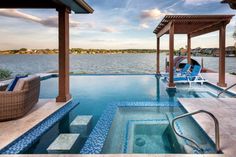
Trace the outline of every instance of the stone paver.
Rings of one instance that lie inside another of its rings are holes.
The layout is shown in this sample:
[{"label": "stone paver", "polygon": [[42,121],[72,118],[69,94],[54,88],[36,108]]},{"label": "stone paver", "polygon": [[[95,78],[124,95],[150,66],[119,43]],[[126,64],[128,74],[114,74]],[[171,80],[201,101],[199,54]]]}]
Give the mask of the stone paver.
[{"label": "stone paver", "polygon": [[73,133],[77,133],[81,134],[82,138],[83,137],[89,136],[88,135],[92,128],[92,116],[88,115],[80,115],[78,116],[71,122],[70,127],[70,132]]},{"label": "stone paver", "polygon": [[0,122],[0,149],[1,149],[32,128],[37,124],[56,111],[66,104],[67,103],[56,103],[55,100],[44,99],[40,99],[39,101],[33,108],[29,113],[22,118],[15,120],[3,122]]},{"label": "stone paver", "polygon": [[[220,99],[212,98],[183,98],[179,99],[179,101],[184,107],[188,112],[192,112],[200,110],[205,110],[210,112],[214,114],[215,116],[219,121],[220,128],[220,132],[221,148],[225,155],[231,157],[235,157],[236,151],[236,122],[235,124],[236,116],[236,98],[224,98]],[[212,139],[214,142],[215,140],[215,136],[214,123],[212,119],[207,115],[203,113],[204,114],[195,115],[194,117],[199,124],[206,132]]]},{"label": "stone paver", "polygon": [[48,153],[57,154],[66,153],[70,153],[74,148],[75,150],[75,148],[78,143],[80,134],[60,134],[47,149]]},{"label": "stone paver", "polygon": [[[217,73],[202,73],[202,76],[210,82],[208,83],[211,83],[215,85],[217,85],[218,79],[219,74]],[[231,75],[233,74],[226,73],[226,82],[228,86],[228,87],[236,83],[236,75]],[[236,86],[234,87],[229,91],[236,93]]]}]

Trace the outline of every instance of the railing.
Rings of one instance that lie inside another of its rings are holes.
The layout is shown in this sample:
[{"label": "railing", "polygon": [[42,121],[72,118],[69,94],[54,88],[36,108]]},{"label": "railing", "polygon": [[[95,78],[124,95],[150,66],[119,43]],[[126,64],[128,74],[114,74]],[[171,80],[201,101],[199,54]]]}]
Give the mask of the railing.
[{"label": "railing", "polygon": [[186,137],[178,133],[175,128],[175,124],[174,126],[176,120],[186,117],[201,113],[205,113],[211,116],[214,121],[215,125],[215,140],[217,153],[220,153],[221,152],[220,147],[220,138],[219,127],[219,123],[216,117],[211,113],[207,111],[203,110],[199,110],[199,111],[194,112],[181,115],[177,117],[172,120],[172,124],[171,126],[175,133],[180,137],[186,140],[191,142],[192,143],[201,151],[203,151],[199,145],[198,146],[197,142],[192,139]]},{"label": "railing", "polygon": [[220,92],[217,97],[218,98],[219,98],[221,94],[228,92],[227,91],[235,86],[236,86],[236,83],[234,84]]}]

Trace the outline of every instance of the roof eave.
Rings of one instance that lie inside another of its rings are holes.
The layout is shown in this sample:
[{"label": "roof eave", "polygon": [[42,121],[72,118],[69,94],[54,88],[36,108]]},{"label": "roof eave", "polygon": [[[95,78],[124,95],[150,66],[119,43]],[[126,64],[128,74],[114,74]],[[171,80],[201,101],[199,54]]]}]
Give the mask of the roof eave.
[{"label": "roof eave", "polygon": [[[88,5],[84,0],[73,0],[82,7],[86,12],[82,12],[85,13],[93,13],[94,12],[93,8]],[[74,12],[77,13],[82,13],[80,12]]]}]

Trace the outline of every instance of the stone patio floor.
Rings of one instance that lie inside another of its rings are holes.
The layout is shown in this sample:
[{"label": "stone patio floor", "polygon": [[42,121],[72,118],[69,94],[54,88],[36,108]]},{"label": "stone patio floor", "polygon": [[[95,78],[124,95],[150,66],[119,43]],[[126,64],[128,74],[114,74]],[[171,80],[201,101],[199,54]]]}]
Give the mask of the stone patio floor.
[{"label": "stone patio floor", "polygon": [[[218,79],[219,74],[217,73],[202,73],[203,79],[204,77],[207,81],[208,79],[208,82],[214,85],[217,85]],[[226,73],[226,82],[228,87],[236,83],[236,75],[231,75],[233,74]],[[236,86],[231,89],[228,91],[235,93],[236,95]],[[223,89],[225,89],[224,87]]]},{"label": "stone patio floor", "polygon": [[7,145],[26,132],[32,128],[40,122],[59,109],[67,103],[56,103],[55,100],[51,99],[40,99],[39,101],[31,110],[27,115],[22,118],[15,120],[4,122],[0,122],[0,149],[4,148]]},{"label": "stone patio floor", "polygon": [[[188,112],[192,112],[200,110],[205,110],[210,112],[214,114],[217,119],[219,120],[220,130],[220,138],[221,148],[224,153],[227,157],[235,157],[236,151],[236,124],[234,120],[236,120],[236,98],[223,98],[219,99],[215,98],[183,98],[179,99],[179,101],[184,107]],[[214,142],[215,140],[215,136],[214,123],[212,119],[207,115],[205,114],[198,114],[200,115],[195,115],[194,118],[205,131],[212,139]]]}]

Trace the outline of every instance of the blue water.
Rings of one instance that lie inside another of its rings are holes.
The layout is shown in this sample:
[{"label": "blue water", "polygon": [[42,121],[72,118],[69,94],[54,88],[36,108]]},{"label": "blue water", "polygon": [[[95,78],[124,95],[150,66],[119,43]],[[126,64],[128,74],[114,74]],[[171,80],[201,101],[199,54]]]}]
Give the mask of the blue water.
[{"label": "blue water", "polygon": [[[103,146],[102,151],[103,154],[112,154],[129,153],[148,154],[168,154],[203,153],[200,151],[196,147],[192,147],[191,143],[177,136],[174,132],[171,127],[171,123],[173,118],[186,112],[181,106],[174,106],[140,107],[120,107],[116,112],[109,132]],[[182,119],[175,122],[175,127],[179,133],[187,137],[196,141],[204,152],[205,153],[215,153],[215,146],[212,141],[204,132],[196,122],[191,118],[187,117],[187,118]],[[91,138],[87,139],[91,141]]]},{"label": "blue water", "polygon": [[[70,90],[72,95],[74,99],[78,99],[81,103],[73,110],[62,120],[58,123],[39,140],[36,144],[29,149],[26,153],[34,153],[38,154],[47,153],[46,149],[52,142],[60,133],[67,133],[69,130],[69,125],[72,120],[78,115],[93,115],[92,126],[93,128],[105,109],[110,103],[118,102],[131,101],[151,101],[166,102],[172,104],[177,102],[177,98],[184,97],[190,97],[194,98],[201,97],[214,97],[214,90],[211,92],[212,89],[205,85],[201,86],[199,85],[195,85],[191,88],[187,85],[178,85],[177,91],[170,91],[166,89],[166,82],[161,78],[155,77],[155,75],[74,75],[70,77]],[[58,91],[58,78],[54,77],[41,82],[41,87],[40,98],[56,98]],[[87,139],[83,139],[81,145],[79,145],[77,151],[72,153],[78,153]]]},{"label": "blue water", "polygon": [[[191,88],[187,85],[183,85],[175,91],[168,91],[166,88],[166,82],[161,78],[157,78],[153,75],[79,75],[75,76],[70,76],[70,90],[73,98],[79,99],[80,103],[79,107],[77,108],[71,113],[72,117],[78,114],[93,115],[94,117],[94,125],[108,104],[113,102],[124,101],[163,101],[176,102],[177,98],[192,97],[213,97],[209,90],[206,86],[195,85],[195,88]],[[56,98],[58,91],[58,78],[52,78],[41,82],[41,89],[40,98]]]},{"label": "blue water", "polygon": [[[74,72],[80,73],[99,74],[154,74],[156,71],[156,54],[145,54],[102,54],[92,55],[88,54],[78,55],[70,55],[70,70]],[[56,71],[58,68],[58,55],[0,55],[0,68],[10,70],[13,74],[13,75],[25,73],[38,73],[52,71]],[[192,57],[200,63],[202,58],[204,58],[204,67],[211,69],[218,72],[219,58],[217,57]],[[236,72],[235,63],[236,65],[236,57],[226,57],[226,72]],[[166,54],[161,54],[160,63],[160,67],[161,71],[165,71],[165,62]]]}]

